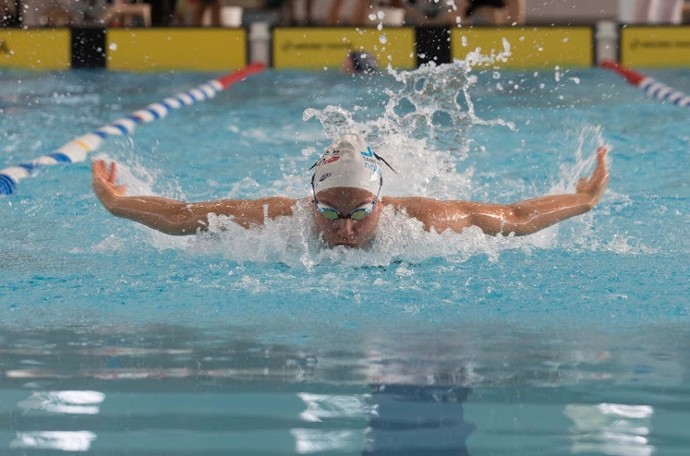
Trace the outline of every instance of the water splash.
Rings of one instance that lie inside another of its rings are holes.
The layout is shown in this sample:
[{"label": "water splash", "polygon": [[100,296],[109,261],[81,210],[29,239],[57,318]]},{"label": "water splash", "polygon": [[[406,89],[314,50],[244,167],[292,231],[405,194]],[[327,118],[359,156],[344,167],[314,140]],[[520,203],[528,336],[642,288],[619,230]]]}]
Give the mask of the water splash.
[{"label": "water splash", "polygon": [[[367,140],[375,145],[391,138],[402,136],[414,140],[437,144],[444,150],[450,151],[461,159],[466,157],[471,141],[470,129],[474,126],[503,126],[515,130],[514,123],[500,119],[483,119],[476,115],[470,92],[477,79],[471,72],[472,66],[484,61],[478,53],[470,53],[466,61],[459,60],[449,64],[437,65],[432,62],[411,71],[396,71],[391,68],[387,71],[399,84],[395,90],[384,88],[384,94],[388,97],[383,115],[375,119],[357,121],[353,113],[340,106],[328,106],[323,109],[306,109],[302,120],[307,121],[315,118],[319,121],[328,137],[333,139],[343,134],[353,131],[365,136]],[[488,61],[495,61],[496,57],[490,57]]]},{"label": "water splash", "polygon": [[[497,57],[484,57],[477,53],[471,53],[467,60],[441,65],[430,63],[411,71],[397,71],[388,69],[398,86],[383,89],[386,99],[383,113],[375,118],[359,119],[357,106],[351,111],[341,106],[328,106],[322,109],[305,109],[303,121],[318,120],[327,136],[332,139],[349,132],[359,133],[381,155],[385,157],[400,174],[387,176],[386,193],[394,195],[420,195],[444,198],[468,197],[472,168],[459,172],[461,162],[467,157],[473,142],[471,131],[474,126],[505,127],[515,131],[514,123],[501,119],[483,119],[476,114],[470,92],[477,79],[471,72],[472,65],[488,60],[493,62]],[[315,159],[321,151],[315,151]]]},{"label": "water splash", "polygon": [[[560,167],[560,172],[559,176],[553,184],[548,193],[562,193],[572,191],[581,177],[589,175],[589,171],[593,168],[596,162],[596,154],[592,153],[598,148],[607,146],[603,133],[602,127],[597,125],[586,124],[577,128],[566,131],[566,138],[562,141],[565,143],[575,143],[575,148],[574,153],[570,150],[564,151],[571,156],[575,163],[562,163]],[[569,140],[568,136],[576,135],[576,138]]]}]

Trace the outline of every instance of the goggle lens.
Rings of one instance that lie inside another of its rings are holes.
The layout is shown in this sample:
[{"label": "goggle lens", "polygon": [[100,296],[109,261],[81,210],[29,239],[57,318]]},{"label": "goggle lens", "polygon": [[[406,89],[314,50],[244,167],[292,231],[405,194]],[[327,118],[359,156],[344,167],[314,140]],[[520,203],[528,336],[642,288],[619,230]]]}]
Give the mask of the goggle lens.
[{"label": "goggle lens", "polygon": [[340,216],[339,212],[334,209],[330,208],[318,207],[318,209],[322,216],[327,219],[332,221],[337,220]]},{"label": "goggle lens", "polygon": [[345,219],[349,218],[358,221],[365,219],[372,211],[377,201],[375,201],[365,206],[361,207],[355,209],[345,216],[342,215],[335,209],[317,202],[316,203],[317,209],[322,216],[328,220],[333,221],[341,218]]},{"label": "goggle lens", "polygon": [[361,220],[365,218],[370,214],[371,210],[372,209],[363,208],[359,208],[350,213],[349,217],[354,220],[357,221]]}]

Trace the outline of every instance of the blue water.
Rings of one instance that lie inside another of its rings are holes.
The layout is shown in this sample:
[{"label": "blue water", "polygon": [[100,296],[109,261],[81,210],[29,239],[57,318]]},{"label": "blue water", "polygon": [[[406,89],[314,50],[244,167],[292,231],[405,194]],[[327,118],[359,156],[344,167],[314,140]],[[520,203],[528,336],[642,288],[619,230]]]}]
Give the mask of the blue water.
[{"label": "blue water", "polygon": [[[372,146],[400,172],[386,175],[383,192],[502,202],[567,191],[591,169],[594,149],[602,143],[610,147],[611,180],[607,193],[594,211],[528,237],[487,237],[472,228],[461,234],[429,234],[406,218],[388,213],[373,247],[363,250],[324,249],[304,226],[284,220],[250,231],[217,222],[208,235],[175,239],[108,215],[90,191],[89,162],[43,168],[0,203],[0,454],[374,454],[591,454],[614,455],[686,454],[690,442],[685,425],[690,417],[688,340],[690,224],[690,111],[654,101],[613,74],[599,69],[528,72],[465,71],[458,64],[355,80],[332,72],[265,72],[227,90],[212,100],[185,107],[156,122],[139,126],[132,137],[110,139],[93,155],[116,160],[129,191],[193,200],[308,194],[309,169],[333,135],[353,129],[367,133]],[[132,74],[108,72],[33,73],[1,71],[0,80],[0,168],[34,159],[85,133],[154,102],[219,76],[215,74]],[[690,92],[688,71],[646,71],[676,89]]]}]

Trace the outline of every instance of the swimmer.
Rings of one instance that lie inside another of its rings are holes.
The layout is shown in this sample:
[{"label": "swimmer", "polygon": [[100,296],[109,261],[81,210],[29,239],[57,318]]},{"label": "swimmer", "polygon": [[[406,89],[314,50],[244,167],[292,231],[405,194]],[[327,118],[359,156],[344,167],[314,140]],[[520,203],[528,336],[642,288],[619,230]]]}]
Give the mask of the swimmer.
[{"label": "swimmer", "polygon": [[106,209],[114,215],[129,219],[170,235],[193,235],[208,228],[210,214],[223,215],[246,229],[263,225],[267,219],[292,216],[297,204],[309,205],[313,224],[322,240],[329,246],[365,247],[375,237],[383,209],[388,207],[420,221],[426,231],[442,232],[450,230],[458,233],[471,226],[476,226],[489,235],[527,235],[591,210],[598,202],[606,188],[609,176],[606,163],[607,149],[601,146],[597,152],[597,165],[591,176],[580,180],[574,193],[544,196],[505,205],[457,200],[440,200],[420,196],[390,197],[382,195],[384,172],[393,169],[355,134],[347,134],[333,142],[313,167],[314,172],[311,178],[312,194],[306,198],[270,197],[248,200],[230,199],[191,203],[154,196],[127,196],[125,186],[116,183],[116,164],[94,159],[92,166],[92,184],[96,195]]},{"label": "swimmer", "polygon": [[354,50],[349,52],[341,66],[341,71],[346,74],[372,74],[378,71],[378,65],[374,56],[367,52],[362,50]]}]

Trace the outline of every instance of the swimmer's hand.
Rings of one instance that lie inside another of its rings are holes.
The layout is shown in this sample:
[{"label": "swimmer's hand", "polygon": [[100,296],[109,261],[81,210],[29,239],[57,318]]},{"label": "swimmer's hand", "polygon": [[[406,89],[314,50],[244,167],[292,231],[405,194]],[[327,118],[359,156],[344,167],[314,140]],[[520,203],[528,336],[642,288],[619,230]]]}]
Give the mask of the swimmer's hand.
[{"label": "swimmer's hand", "polygon": [[113,215],[131,220],[170,235],[189,235],[208,229],[210,214],[225,216],[244,228],[248,228],[261,225],[268,219],[292,215],[296,200],[292,198],[278,197],[261,198],[256,200],[219,200],[193,203],[156,196],[148,196],[127,195],[126,186],[116,184],[116,165],[113,161],[109,167],[104,160],[94,160],[92,167],[92,187],[98,198],[106,209]]},{"label": "swimmer's hand", "polygon": [[185,234],[193,234],[207,222],[203,215],[197,216],[191,211],[192,206],[184,202],[155,196],[127,196],[127,187],[116,183],[117,173],[117,166],[115,162],[108,164],[103,160],[94,160],[92,164],[92,186],[95,193],[102,204],[111,214],[138,222],[168,234],[180,235]]},{"label": "swimmer's hand", "polygon": [[92,164],[92,186],[95,193],[103,205],[110,211],[114,202],[118,197],[126,196],[126,186],[116,184],[116,172],[117,168],[115,162],[112,162],[109,167],[104,160],[94,160]]},{"label": "swimmer's hand", "polygon": [[606,159],[608,151],[607,147],[599,147],[597,151],[597,165],[592,175],[588,178],[584,178],[580,179],[576,187],[577,194],[591,196],[591,207],[594,207],[601,197],[608,184],[609,175],[606,163]]}]

